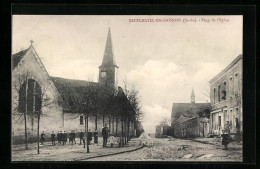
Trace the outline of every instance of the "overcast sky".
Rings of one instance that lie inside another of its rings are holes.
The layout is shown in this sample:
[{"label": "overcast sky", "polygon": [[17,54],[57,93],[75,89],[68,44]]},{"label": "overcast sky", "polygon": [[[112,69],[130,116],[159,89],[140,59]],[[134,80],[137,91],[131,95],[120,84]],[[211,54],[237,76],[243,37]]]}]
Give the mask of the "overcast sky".
[{"label": "overcast sky", "polygon": [[[242,52],[242,16],[140,16],[135,16],[131,15],[123,16],[76,16],[68,16],[64,15],[60,16],[22,15],[14,15],[12,24],[13,28],[12,39],[12,53],[15,53],[30,46],[30,40],[34,40],[34,46],[37,52],[50,75],[67,78],[98,81],[98,68],[101,64],[104,52],[109,25],[111,30],[114,53],[119,70],[119,84],[120,86],[125,78],[129,85],[134,87],[139,90],[142,103],[142,108],[145,114],[142,120],[145,128],[146,132],[155,133],[155,126],[164,118],[170,118],[171,113],[172,103],[185,102],[190,102],[191,89],[194,88],[196,98],[196,102],[204,102],[209,99],[204,96],[209,86],[208,81],[223,69]],[[129,22],[129,19],[154,19],[155,22]],[[156,19],[172,19],[171,22],[156,22]],[[183,23],[184,19],[196,19],[196,21]],[[221,22],[218,18],[225,19],[225,22]],[[179,18],[182,22],[176,22]],[[208,18],[211,22],[205,22]]]}]

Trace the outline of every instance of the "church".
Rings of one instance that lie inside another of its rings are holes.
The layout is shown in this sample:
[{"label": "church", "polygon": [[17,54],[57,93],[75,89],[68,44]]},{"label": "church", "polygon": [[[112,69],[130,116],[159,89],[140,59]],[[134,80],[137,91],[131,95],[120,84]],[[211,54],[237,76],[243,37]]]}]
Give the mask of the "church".
[{"label": "church", "polygon": [[195,103],[195,94],[193,88],[191,94],[190,100],[191,98],[191,103],[173,103],[172,108],[171,121],[171,125],[173,129],[174,137],[196,137],[201,136],[206,137],[209,132],[209,120],[210,110],[211,106],[210,103]]},{"label": "church", "polygon": [[[41,111],[40,121],[39,126],[40,130],[40,134],[43,130],[48,137],[53,130],[56,134],[59,131],[67,131],[68,133],[72,130],[78,131],[85,130],[86,122],[89,130],[96,131],[100,134],[105,123],[108,123],[111,133],[119,134],[120,122],[120,118],[104,114],[102,117],[96,116],[89,116],[87,122],[86,121],[85,114],[78,110],[76,105],[80,103],[75,98],[78,96],[82,96],[82,90],[91,90],[96,88],[100,85],[104,85],[109,87],[113,87],[117,90],[123,92],[123,89],[118,84],[118,70],[119,68],[116,63],[113,51],[111,32],[109,27],[102,63],[99,67],[99,78],[98,82],[91,82],[83,80],[75,80],[58,77],[53,77],[49,75],[35,49],[32,40],[29,48],[12,55],[12,134],[13,142],[20,140],[24,140],[25,132],[25,127],[27,130],[27,137],[33,137],[37,136],[38,119],[33,115],[33,112]],[[130,121],[130,128],[134,131],[134,122]]]}]

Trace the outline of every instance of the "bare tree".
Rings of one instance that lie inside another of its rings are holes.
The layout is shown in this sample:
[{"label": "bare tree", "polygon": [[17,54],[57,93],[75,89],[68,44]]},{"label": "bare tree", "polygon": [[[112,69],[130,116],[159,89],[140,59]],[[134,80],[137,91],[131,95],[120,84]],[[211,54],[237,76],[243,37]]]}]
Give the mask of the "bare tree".
[{"label": "bare tree", "polygon": [[164,118],[160,123],[161,126],[170,126],[171,122],[171,119],[167,118]]},{"label": "bare tree", "polygon": [[[45,83],[47,85],[41,85],[39,84],[44,84],[44,82],[42,82],[38,83],[28,71],[22,71],[18,73],[14,72],[13,73],[13,83],[14,88],[18,94],[18,105],[13,99],[13,103],[17,105],[13,107],[13,112],[23,113],[24,118],[25,130],[25,146],[27,150],[28,148],[27,125],[27,116],[31,117],[32,123],[33,123],[33,120],[36,116],[38,125],[37,128],[37,151],[38,155],[40,153],[39,148],[39,136],[40,120],[41,116],[45,116],[47,115],[42,113],[44,112],[41,110],[45,107],[51,108],[53,106],[57,103],[57,97],[52,98],[47,95],[47,93],[50,84],[49,83]],[[33,124],[32,125],[32,130],[33,128]]]}]

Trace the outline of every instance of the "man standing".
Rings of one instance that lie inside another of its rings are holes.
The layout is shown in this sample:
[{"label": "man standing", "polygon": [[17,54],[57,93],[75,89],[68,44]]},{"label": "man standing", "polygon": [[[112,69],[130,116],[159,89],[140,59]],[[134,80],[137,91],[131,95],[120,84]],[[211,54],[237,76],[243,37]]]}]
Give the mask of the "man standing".
[{"label": "man standing", "polygon": [[89,146],[92,140],[92,133],[90,128],[88,134],[87,139],[87,143]]},{"label": "man standing", "polygon": [[69,135],[69,145],[70,143],[71,141],[73,146],[73,131],[71,131],[71,133]]},{"label": "man standing", "polygon": [[109,130],[107,126],[107,124],[105,124],[105,128],[104,126],[102,130],[103,142],[103,147],[106,147],[107,143],[107,139],[109,135]]},{"label": "man standing", "polygon": [[52,145],[55,145],[55,135],[53,130],[51,136]]},{"label": "man standing", "polygon": [[240,125],[238,121],[238,118],[235,118],[236,124],[235,123],[236,133],[236,142],[239,143],[240,141]]},{"label": "man standing", "polygon": [[62,141],[63,143],[64,133],[63,135],[62,131],[60,131],[60,145]]},{"label": "man standing", "polygon": [[81,144],[82,139],[84,144],[84,138],[83,140],[84,134],[82,129],[80,133],[79,132],[80,142],[80,146]]},{"label": "man standing", "polygon": [[59,130],[57,136],[58,143],[60,146],[61,142],[61,138],[60,140],[61,136],[61,132]]},{"label": "man standing", "polygon": [[66,145],[67,139],[67,135],[66,131],[64,131],[63,136],[63,145]]},{"label": "man standing", "polygon": [[73,129],[72,134],[72,145],[74,140],[75,143],[76,145],[75,137],[76,139],[76,133],[74,131]]},{"label": "man standing", "polygon": [[44,130],[41,135],[41,144],[44,144],[45,138]]}]

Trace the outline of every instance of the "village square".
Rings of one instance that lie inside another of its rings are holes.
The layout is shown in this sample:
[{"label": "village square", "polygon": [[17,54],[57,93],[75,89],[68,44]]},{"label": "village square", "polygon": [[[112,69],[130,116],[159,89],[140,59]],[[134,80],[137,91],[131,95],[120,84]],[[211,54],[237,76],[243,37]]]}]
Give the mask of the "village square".
[{"label": "village square", "polygon": [[[230,38],[243,32],[239,30],[226,35],[222,29],[228,31],[242,23],[239,17],[222,18],[228,20],[226,27],[222,25],[219,29],[209,26],[217,35],[203,32],[206,23],[199,23],[199,28],[193,25],[166,25],[165,32],[151,27],[145,24],[141,29],[133,22],[135,18],[123,16],[117,20],[125,22],[115,24],[116,18],[110,17],[111,23],[100,25],[95,22],[99,17],[59,16],[14,16],[13,41],[14,49],[12,53],[12,131],[11,146],[12,161],[224,161],[241,162],[243,158],[242,148],[243,142],[243,108],[242,103],[243,57],[241,44]],[[186,31],[195,37],[181,36],[176,33],[173,40],[169,31],[175,27],[176,32]],[[211,52],[216,55],[200,56],[200,52],[204,53]],[[232,47],[228,50],[222,43],[229,43]],[[25,22],[32,23],[32,26],[20,26]],[[138,18],[140,19],[155,20],[159,18]],[[179,37],[179,44],[174,47],[170,46],[176,43]],[[82,24],[86,18],[89,24]],[[41,24],[47,26],[43,31]],[[206,21],[212,18],[205,16]],[[218,55],[225,55],[221,58],[217,58]],[[222,42],[217,43],[216,37]],[[138,53],[143,50],[143,56]],[[88,72],[95,72],[91,76]],[[203,40],[197,40],[199,36]],[[189,18],[193,20],[199,18]]]}]

